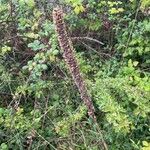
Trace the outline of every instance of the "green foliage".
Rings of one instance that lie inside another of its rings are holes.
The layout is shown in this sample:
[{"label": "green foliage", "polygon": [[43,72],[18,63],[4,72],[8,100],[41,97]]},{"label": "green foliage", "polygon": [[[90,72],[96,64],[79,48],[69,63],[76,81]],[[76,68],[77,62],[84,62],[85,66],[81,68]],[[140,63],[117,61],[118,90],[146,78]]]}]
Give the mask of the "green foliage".
[{"label": "green foliage", "polygon": [[[45,1],[33,0],[15,0],[11,1],[5,0],[1,0],[0,3],[0,136],[0,149],[4,150],[13,149],[17,150],[22,149],[59,149],[66,150],[70,149],[77,150],[83,150],[88,149],[93,150],[97,150],[101,149],[101,135],[96,130],[95,126],[87,116],[87,110],[84,105],[67,69],[60,50],[51,15],[52,9],[56,4]],[[133,0],[126,1],[120,0],[111,0],[107,1],[99,0],[65,0],[56,2],[63,7],[65,11],[65,19],[68,31],[70,37],[89,37],[93,40],[81,39],[72,41],[76,52],[76,56],[80,69],[92,98],[96,112],[97,120],[105,140],[110,150],[149,150],[150,144],[150,139],[149,130],[150,120],[149,116],[150,112],[150,67],[150,27],[149,14],[148,10],[150,5],[149,0],[143,0],[139,1]],[[104,46],[94,41],[94,39],[104,43]]]},{"label": "green foliage", "polygon": [[150,6],[150,0],[142,0],[141,3],[141,9],[145,9],[145,8]]},{"label": "green foliage", "polygon": [[143,145],[142,150],[148,150],[150,148],[150,144],[146,141],[142,141]]},{"label": "green foliage", "polygon": [[85,106],[83,106],[81,105],[78,112],[72,114],[71,113],[69,117],[65,118],[64,117],[62,121],[61,119],[61,121],[57,123],[55,128],[56,132],[62,135],[63,136],[67,136],[65,135],[69,134],[69,130],[70,130],[69,128],[78,121],[80,121],[82,118],[83,117],[85,116],[86,110]]},{"label": "green foliage", "polygon": [[119,44],[117,45],[117,49],[123,51],[123,57],[131,58],[136,61],[141,61],[139,62],[142,67],[145,67],[149,65],[150,59],[149,61],[150,43],[149,38],[150,24],[148,20],[146,19],[142,22],[137,22],[137,24],[135,20],[129,23],[130,30],[127,28],[126,28],[121,31],[123,31],[119,38],[118,39]]},{"label": "green foliage", "polygon": [[85,9],[82,4],[83,0],[65,0],[65,2],[71,4],[71,5],[74,9],[74,11],[77,15],[78,14],[85,11]]},{"label": "green foliage", "polygon": [[5,46],[1,48],[1,53],[0,54],[3,55],[6,53],[10,52],[11,51],[11,47],[9,47],[5,45]]}]

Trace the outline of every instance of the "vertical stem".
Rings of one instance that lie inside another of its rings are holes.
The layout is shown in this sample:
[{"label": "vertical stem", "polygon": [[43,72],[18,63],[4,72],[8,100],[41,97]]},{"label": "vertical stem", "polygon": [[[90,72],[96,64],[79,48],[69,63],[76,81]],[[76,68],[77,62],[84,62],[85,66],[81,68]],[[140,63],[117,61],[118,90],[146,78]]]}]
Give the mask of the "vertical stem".
[{"label": "vertical stem", "polygon": [[88,110],[88,114],[90,118],[92,118],[97,127],[97,131],[99,132],[102,139],[102,143],[105,150],[108,150],[107,146],[104,140],[101,132],[96,120],[95,111],[91,98],[88,93],[87,89],[82,76],[81,75],[79,67],[77,62],[75,56],[73,45],[69,37],[68,37],[66,29],[64,20],[63,13],[62,9],[58,8],[55,8],[53,11],[53,20],[55,27],[56,32],[58,36],[58,39],[60,47],[63,52],[63,57],[66,63],[67,64],[73,79],[77,87],[80,94],[81,98],[86,106]]},{"label": "vertical stem", "polygon": [[74,50],[72,44],[72,43],[67,34],[67,33],[63,17],[63,11],[61,9],[57,8],[56,7],[53,11],[53,19],[56,29],[56,31],[58,35],[58,39],[60,47],[63,52],[63,57],[66,63],[67,64],[73,79],[80,93],[81,97],[81,98],[84,102],[87,107],[88,111],[88,115],[95,121],[96,121],[96,117],[94,113],[94,107],[92,103],[92,101],[88,93],[82,76],[81,75],[77,62],[75,58]]}]

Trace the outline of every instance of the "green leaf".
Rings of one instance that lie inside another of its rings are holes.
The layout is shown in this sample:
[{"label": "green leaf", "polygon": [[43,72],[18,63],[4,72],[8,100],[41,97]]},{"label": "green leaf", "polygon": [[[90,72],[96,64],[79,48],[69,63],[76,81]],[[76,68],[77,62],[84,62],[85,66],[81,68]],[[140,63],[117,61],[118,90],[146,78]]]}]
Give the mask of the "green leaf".
[{"label": "green leaf", "polygon": [[139,62],[138,61],[134,61],[133,64],[133,66],[137,67],[135,66],[137,66]]},{"label": "green leaf", "polygon": [[46,46],[44,44],[40,44],[40,41],[39,40],[35,40],[33,43],[29,43],[28,46],[28,47],[33,49],[35,51],[39,50],[44,48]]},{"label": "green leaf", "polygon": [[84,12],[85,9],[84,8],[82,5],[78,5],[74,8],[74,12],[77,14],[81,13],[79,12]]},{"label": "green leaf", "polygon": [[0,108],[0,115],[4,113],[4,109],[2,108]]},{"label": "green leaf", "polygon": [[148,146],[149,146],[148,142],[146,141],[142,141],[143,146],[147,147]]},{"label": "green leaf", "polygon": [[31,8],[35,6],[35,4],[34,0],[25,0],[26,4],[30,7],[31,7]]},{"label": "green leaf", "polygon": [[55,50],[52,52],[54,56],[58,54],[60,52],[57,50]]},{"label": "green leaf", "polygon": [[42,64],[43,71],[44,70],[46,70],[48,68],[46,64]]},{"label": "green leaf", "polygon": [[0,53],[3,55],[11,51],[11,47],[5,45],[4,48],[3,46]]},{"label": "green leaf", "polygon": [[8,150],[8,146],[4,143],[2,143],[1,146],[1,150]]},{"label": "green leaf", "polygon": [[130,58],[128,62],[128,67],[133,67],[132,60]]},{"label": "green leaf", "polygon": [[39,37],[39,35],[32,32],[29,32],[25,34],[26,37],[27,35],[27,37],[35,39]]}]

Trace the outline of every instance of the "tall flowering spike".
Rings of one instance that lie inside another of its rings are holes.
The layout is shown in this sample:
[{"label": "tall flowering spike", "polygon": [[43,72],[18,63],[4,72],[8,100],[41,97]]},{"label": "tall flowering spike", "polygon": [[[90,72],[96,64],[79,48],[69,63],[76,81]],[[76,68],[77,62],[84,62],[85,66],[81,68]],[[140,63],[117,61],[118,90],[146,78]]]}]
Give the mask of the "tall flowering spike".
[{"label": "tall flowering spike", "polygon": [[64,20],[63,13],[62,9],[58,8],[54,8],[53,13],[53,20],[55,27],[55,29],[58,35],[58,39],[60,47],[63,52],[63,57],[66,63],[67,64],[74,81],[80,93],[81,97],[81,98],[84,102],[87,107],[88,111],[88,115],[96,122],[96,117],[94,113],[95,112],[93,104],[91,99],[87,91],[86,86],[84,82],[83,77],[82,77],[76,60],[72,43],[69,37],[68,37],[66,29]]}]

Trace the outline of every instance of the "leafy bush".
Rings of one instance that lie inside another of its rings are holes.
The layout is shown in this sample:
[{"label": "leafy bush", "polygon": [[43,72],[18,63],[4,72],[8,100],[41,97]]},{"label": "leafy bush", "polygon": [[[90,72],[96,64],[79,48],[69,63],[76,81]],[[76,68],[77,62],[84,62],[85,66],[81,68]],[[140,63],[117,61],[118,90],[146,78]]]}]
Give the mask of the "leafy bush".
[{"label": "leafy bush", "polygon": [[80,150],[84,149],[97,150],[101,149],[101,133],[97,132],[95,127],[87,115],[87,111],[74,84],[63,60],[62,53],[59,47],[54,25],[52,19],[52,10],[58,3],[65,11],[65,20],[67,25],[68,33],[72,40],[76,52],[76,56],[82,73],[93,101],[96,111],[97,120],[104,138],[110,150],[148,150],[150,139],[149,130],[150,120],[149,116],[150,112],[150,104],[149,100],[150,94],[150,75],[149,71],[150,57],[150,37],[149,8],[150,4],[149,0],[141,0],[140,2],[135,0],[117,1],[113,0],[107,1],[95,0],[69,0],[53,2],[49,1],[29,0],[12,0],[14,1],[1,0],[0,15],[0,108],[0,149],[4,150],[11,149],[74,149]]}]

